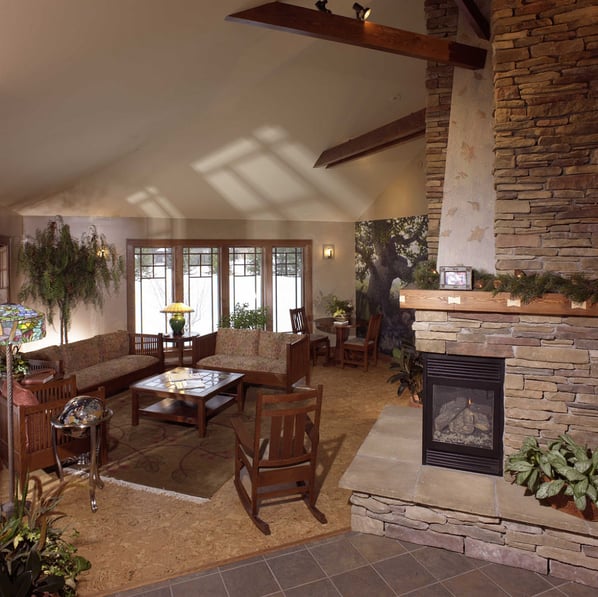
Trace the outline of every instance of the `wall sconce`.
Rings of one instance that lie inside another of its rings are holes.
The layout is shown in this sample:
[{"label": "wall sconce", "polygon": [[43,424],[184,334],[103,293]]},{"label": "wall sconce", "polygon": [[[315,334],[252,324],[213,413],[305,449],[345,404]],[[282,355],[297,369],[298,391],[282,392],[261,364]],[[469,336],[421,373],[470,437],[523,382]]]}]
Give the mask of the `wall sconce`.
[{"label": "wall sconce", "polygon": [[326,259],[334,259],[335,252],[334,245],[332,244],[327,244],[323,245],[323,258]]},{"label": "wall sconce", "polygon": [[366,20],[370,16],[371,12],[371,8],[363,7],[359,3],[355,2],[352,7],[356,14],[356,18],[362,22]]}]

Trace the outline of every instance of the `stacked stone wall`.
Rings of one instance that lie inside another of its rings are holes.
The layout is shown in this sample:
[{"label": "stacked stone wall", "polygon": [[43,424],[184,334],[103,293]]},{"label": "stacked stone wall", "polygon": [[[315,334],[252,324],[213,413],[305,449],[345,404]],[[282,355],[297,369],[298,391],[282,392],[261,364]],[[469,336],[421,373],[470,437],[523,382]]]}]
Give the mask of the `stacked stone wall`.
[{"label": "stacked stone wall", "polygon": [[582,271],[593,278],[598,277],[598,6],[594,0],[493,0],[492,18],[495,102],[495,184],[497,199],[495,223],[497,272],[510,272],[518,268],[528,272],[555,271],[568,275]]},{"label": "stacked stone wall", "polygon": [[351,497],[353,530],[419,544],[437,547],[464,554],[473,558],[523,568],[537,572],[575,581],[598,588],[598,538],[548,527],[521,523],[500,517],[479,516],[470,513],[419,505],[415,503],[367,493],[354,492]]},{"label": "stacked stone wall", "polygon": [[413,325],[418,349],[423,352],[505,358],[504,407],[505,411],[504,440],[505,453],[509,454],[519,448],[525,436],[534,436],[544,445],[566,431],[579,442],[593,446],[598,446],[598,320],[594,318],[482,313],[452,313],[440,311],[416,311],[416,321]]},{"label": "stacked stone wall", "polygon": [[[435,62],[428,62],[426,72],[427,99],[426,104],[426,197],[428,205],[428,233],[427,238],[429,259],[435,261],[438,253],[441,214],[451,107],[453,79],[453,67]],[[438,37],[455,39],[457,33],[458,23],[458,10],[453,0],[425,0],[424,4],[428,34]]]}]

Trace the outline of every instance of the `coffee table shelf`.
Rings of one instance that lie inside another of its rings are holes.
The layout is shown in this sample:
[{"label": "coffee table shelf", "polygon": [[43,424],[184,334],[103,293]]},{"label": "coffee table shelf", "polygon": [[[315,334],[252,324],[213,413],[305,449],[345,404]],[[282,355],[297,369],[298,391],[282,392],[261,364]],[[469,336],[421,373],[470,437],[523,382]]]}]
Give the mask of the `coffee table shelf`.
[{"label": "coffee table shelf", "polygon": [[[140,416],[167,421],[196,425],[200,436],[205,436],[208,420],[235,402],[237,403],[239,411],[243,411],[244,395],[243,374],[219,372],[208,370],[179,367],[171,371],[144,379],[131,386],[132,406],[132,425],[138,425]],[[140,407],[139,400],[141,395],[152,396],[161,399],[148,406]]]}]

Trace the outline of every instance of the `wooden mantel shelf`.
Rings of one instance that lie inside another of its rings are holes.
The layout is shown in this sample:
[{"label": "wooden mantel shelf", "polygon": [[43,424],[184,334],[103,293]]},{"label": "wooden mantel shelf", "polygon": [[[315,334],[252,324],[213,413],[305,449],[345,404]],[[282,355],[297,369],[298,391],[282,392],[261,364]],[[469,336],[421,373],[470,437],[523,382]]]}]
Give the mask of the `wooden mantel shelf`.
[{"label": "wooden mantel shelf", "polygon": [[547,294],[526,304],[520,300],[512,298],[509,293],[499,293],[495,295],[491,292],[477,291],[401,289],[400,294],[400,304],[402,308],[453,312],[504,313],[514,313],[521,314],[593,317],[598,317],[598,304],[574,303],[562,294]]}]

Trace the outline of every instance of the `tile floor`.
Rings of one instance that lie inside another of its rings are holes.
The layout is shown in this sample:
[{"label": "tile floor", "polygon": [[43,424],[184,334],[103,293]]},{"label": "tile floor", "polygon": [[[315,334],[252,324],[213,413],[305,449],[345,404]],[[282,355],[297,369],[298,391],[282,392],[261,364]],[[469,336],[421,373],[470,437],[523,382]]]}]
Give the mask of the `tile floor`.
[{"label": "tile floor", "polygon": [[350,531],[343,534],[266,554],[138,589],[115,594],[111,597],[314,597],[389,597],[399,595],[430,597],[456,596],[460,597],[529,596],[543,596],[596,597],[598,589],[516,568],[476,560],[445,550]]}]

